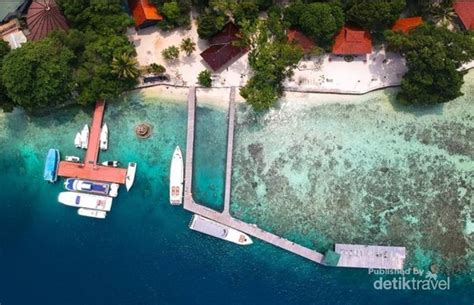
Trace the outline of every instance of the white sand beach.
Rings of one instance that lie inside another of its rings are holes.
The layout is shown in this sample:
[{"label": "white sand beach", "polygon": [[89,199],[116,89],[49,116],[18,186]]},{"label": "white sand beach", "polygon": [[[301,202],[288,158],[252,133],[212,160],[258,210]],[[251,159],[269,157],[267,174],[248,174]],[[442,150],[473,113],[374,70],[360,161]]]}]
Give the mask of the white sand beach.
[{"label": "white sand beach", "polygon": [[[285,81],[284,84],[287,96],[294,98],[306,98],[308,93],[362,94],[378,89],[400,85],[402,77],[407,70],[404,59],[398,54],[386,51],[383,46],[375,46],[371,54],[364,56],[354,56],[350,62],[343,57],[328,54],[303,59],[295,70],[292,78]],[[198,38],[196,20],[194,19],[190,30],[179,29],[169,32],[165,32],[155,27],[150,27],[137,31],[131,27],[126,34],[135,45],[139,64],[144,66],[154,63],[164,65],[171,80],[165,84],[169,87],[161,86],[145,90],[146,94],[168,94],[173,97],[186,95],[187,91],[179,88],[171,89],[171,86],[198,86],[197,79],[199,72],[209,68],[199,54],[209,46],[207,41]],[[198,96],[200,101],[205,101],[217,106],[227,105],[228,90],[223,89],[233,86],[240,87],[244,85],[251,74],[246,53],[221,71],[213,73],[213,89],[200,89]],[[188,57],[182,51],[178,60],[171,62],[164,61],[161,53],[164,49],[172,45],[179,46],[181,40],[189,37],[196,42],[196,50]],[[324,100],[341,101],[341,96],[335,96]],[[474,67],[474,61],[462,67],[468,69]],[[294,95],[290,92],[300,92],[305,94]],[[237,101],[244,100],[237,94]]]}]

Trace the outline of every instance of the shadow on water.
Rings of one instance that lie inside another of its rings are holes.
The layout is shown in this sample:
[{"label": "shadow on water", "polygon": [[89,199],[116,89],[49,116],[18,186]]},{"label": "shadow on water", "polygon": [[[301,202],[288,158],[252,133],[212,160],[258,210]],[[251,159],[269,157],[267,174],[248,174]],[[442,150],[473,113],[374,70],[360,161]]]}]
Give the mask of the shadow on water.
[{"label": "shadow on water", "polygon": [[400,112],[413,115],[417,117],[421,117],[427,115],[442,115],[444,111],[444,104],[426,105],[408,105],[404,104],[397,100],[397,94],[400,89],[395,89],[393,90],[385,90],[385,95],[388,96],[388,99],[393,108],[396,112]]}]

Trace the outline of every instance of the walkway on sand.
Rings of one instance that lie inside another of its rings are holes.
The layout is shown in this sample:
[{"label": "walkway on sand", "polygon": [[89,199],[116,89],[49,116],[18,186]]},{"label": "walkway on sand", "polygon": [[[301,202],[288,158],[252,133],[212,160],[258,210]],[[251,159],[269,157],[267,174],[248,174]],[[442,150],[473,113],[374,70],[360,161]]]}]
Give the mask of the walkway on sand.
[{"label": "walkway on sand", "polygon": [[100,146],[100,135],[102,126],[102,122],[105,109],[105,100],[100,100],[96,102],[90,133],[89,135],[88,148],[85,155],[84,163],[78,163],[74,162],[62,161],[59,163],[58,176],[78,178],[89,180],[100,181],[104,182],[124,184],[127,172],[127,170],[122,168],[114,168],[97,164]]},{"label": "walkway on sand", "polygon": [[[207,218],[208,218],[257,238],[288,251],[306,258],[312,261],[322,264],[326,264],[324,255],[318,252],[266,231],[253,224],[249,224],[235,218],[230,215],[230,205],[232,166],[232,157],[234,137],[235,109],[235,88],[231,87],[228,118],[228,133],[224,205],[224,211],[221,213],[196,203],[193,199],[192,192],[193,159],[195,123],[196,92],[195,87],[190,87],[188,98],[188,118],[187,135],[184,198],[184,209]],[[390,269],[403,269],[405,254],[405,247],[392,247],[357,245],[336,244],[335,251],[340,257],[336,266],[341,267],[378,268]]]}]

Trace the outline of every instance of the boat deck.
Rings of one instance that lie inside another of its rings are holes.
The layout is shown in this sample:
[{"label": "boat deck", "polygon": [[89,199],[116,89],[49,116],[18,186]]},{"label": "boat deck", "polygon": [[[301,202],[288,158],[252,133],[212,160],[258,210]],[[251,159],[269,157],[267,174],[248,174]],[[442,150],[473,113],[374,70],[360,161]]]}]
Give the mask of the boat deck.
[{"label": "boat deck", "polygon": [[96,102],[89,138],[88,146],[83,163],[79,163],[64,161],[59,162],[58,176],[76,178],[113,183],[125,184],[127,169],[104,166],[97,163],[99,154],[100,142],[100,136],[103,117],[105,109],[105,100],[100,100]]}]

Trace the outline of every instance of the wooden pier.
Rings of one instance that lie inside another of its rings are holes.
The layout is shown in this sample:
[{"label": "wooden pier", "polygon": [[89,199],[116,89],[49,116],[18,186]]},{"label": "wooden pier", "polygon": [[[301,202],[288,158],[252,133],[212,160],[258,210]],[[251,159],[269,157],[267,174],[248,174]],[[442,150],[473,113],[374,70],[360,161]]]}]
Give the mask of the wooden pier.
[{"label": "wooden pier", "polygon": [[88,146],[83,163],[60,161],[58,171],[58,176],[105,182],[113,183],[124,184],[126,179],[127,169],[104,166],[98,164],[98,159],[100,147],[100,136],[105,108],[105,100],[100,100],[96,102],[89,138]]},{"label": "wooden pier", "polygon": [[[230,215],[230,202],[232,170],[232,157],[234,138],[235,108],[235,88],[231,87],[229,105],[226,168],[224,203],[224,209],[222,213],[199,204],[193,200],[192,191],[193,159],[195,128],[195,122],[196,92],[195,87],[190,87],[188,98],[188,116],[185,173],[184,200],[184,209],[194,213],[213,220],[240,231],[288,251],[318,263],[325,264],[324,255],[316,251],[303,246],[264,230],[260,228],[255,224],[249,224],[235,218]],[[341,267],[371,268],[402,269],[403,267],[405,248],[401,247],[386,247],[355,245],[342,245],[338,244],[335,249],[336,255],[339,255],[339,260],[336,266]],[[354,249],[369,249],[378,251],[360,251],[356,253],[360,256],[355,256],[354,251],[348,251]],[[380,251],[382,247],[384,255],[380,256]]]}]

